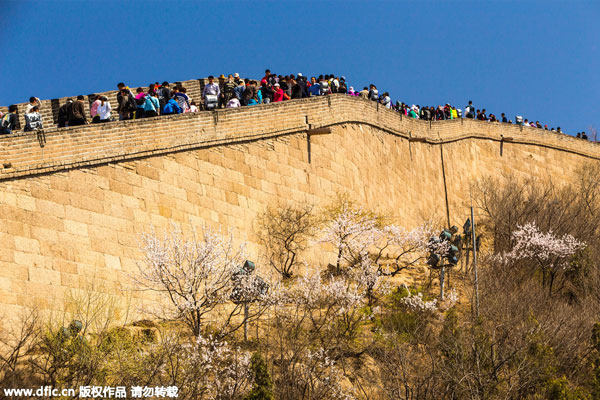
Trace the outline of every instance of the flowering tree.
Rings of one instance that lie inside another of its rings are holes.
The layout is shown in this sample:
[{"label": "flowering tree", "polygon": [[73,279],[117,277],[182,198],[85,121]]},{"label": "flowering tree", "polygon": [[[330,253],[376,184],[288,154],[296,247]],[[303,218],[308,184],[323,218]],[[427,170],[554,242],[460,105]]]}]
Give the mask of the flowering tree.
[{"label": "flowering tree", "polygon": [[548,286],[550,294],[556,277],[560,271],[571,269],[570,259],[576,252],[586,247],[585,243],[578,240],[571,235],[567,234],[560,237],[556,235],[551,231],[545,233],[541,232],[535,223],[528,223],[522,226],[518,225],[516,230],[511,234],[515,244],[511,251],[503,254],[499,256],[500,261],[507,262],[523,260],[534,261],[542,273],[542,282],[544,286]]},{"label": "flowering tree", "polygon": [[[241,266],[246,257],[245,245],[234,246],[231,234],[227,237],[206,228],[200,240],[195,230],[189,238],[185,238],[180,229],[175,226],[171,233],[166,233],[162,239],[153,233],[142,236],[142,249],[144,253],[144,265],[140,265],[141,279],[137,279],[142,287],[163,294],[168,300],[173,316],[184,321],[197,337],[200,333],[205,319],[216,307],[227,304],[226,312],[221,322],[219,333],[225,335],[239,328],[243,322],[234,324],[234,318],[243,311],[243,302],[231,303],[232,292],[248,300],[252,300],[266,307],[268,294],[261,285],[254,285],[258,279],[252,274],[239,274]],[[257,317],[265,308],[261,306],[245,319]]]},{"label": "flowering tree", "polygon": [[354,207],[352,203],[346,199],[342,199],[341,203],[337,209],[330,210],[331,218],[329,222],[323,229],[321,237],[316,243],[330,243],[337,249],[337,258],[335,268],[336,275],[342,272],[344,262],[350,268],[360,262],[361,256],[367,254],[370,247],[380,239],[382,232],[378,219],[374,214],[363,211],[361,208]]},{"label": "flowering tree", "polygon": [[279,300],[274,302],[273,315],[275,346],[271,346],[275,354],[277,398],[286,399],[308,398],[312,399],[351,398],[350,394],[343,389],[339,382],[343,379],[343,370],[339,367],[338,362],[354,352],[353,348],[361,325],[367,316],[361,310],[365,303],[364,286],[352,279],[349,274],[331,275],[321,269],[317,268],[298,278],[294,285],[289,285],[278,292]]},{"label": "flowering tree", "polygon": [[375,270],[379,276],[394,276],[417,263],[425,257],[425,252],[430,250],[429,238],[437,233],[433,224],[429,221],[411,230],[394,225],[385,225],[382,218],[353,205],[350,201],[343,199],[339,207],[333,210],[330,220],[322,231],[321,237],[316,243],[330,243],[337,249],[336,273],[341,273],[344,268],[351,269],[357,266],[364,266],[363,258],[369,257],[372,263],[376,266]]},{"label": "flowering tree", "polygon": [[249,390],[252,380],[250,369],[250,353],[219,339],[209,335],[205,336],[200,335],[193,341],[183,340],[179,332],[165,331],[161,333],[159,343],[153,345],[150,352],[143,352],[140,362],[147,364],[147,368],[154,372],[151,378],[154,382],[175,385],[179,388],[178,398],[185,399],[226,399],[230,400],[239,399]]}]

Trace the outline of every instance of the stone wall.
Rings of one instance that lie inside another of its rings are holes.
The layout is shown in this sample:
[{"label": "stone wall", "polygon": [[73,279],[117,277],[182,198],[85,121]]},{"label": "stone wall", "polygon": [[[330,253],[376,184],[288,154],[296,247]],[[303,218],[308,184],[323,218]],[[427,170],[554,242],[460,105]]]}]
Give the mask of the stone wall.
[{"label": "stone wall", "polygon": [[[125,294],[141,256],[138,246],[140,235],[154,228],[159,231],[176,222],[186,229],[190,224],[232,230],[237,239],[249,241],[252,259],[259,259],[260,251],[254,231],[256,217],[268,206],[283,202],[309,202],[319,206],[330,202],[337,193],[348,193],[366,208],[387,214],[397,223],[411,228],[427,217],[460,225],[468,215],[469,186],[485,176],[511,172],[526,176],[550,176],[557,182],[568,182],[585,162],[600,159],[600,147],[580,139],[530,128],[468,120],[428,122],[411,120],[368,101],[339,94],[267,105],[60,129],[48,129],[42,134],[16,134],[0,138],[0,302],[6,315],[14,315],[23,305],[55,309],[69,288],[79,288],[93,277],[115,293]],[[142,299],[144,295],[135,291],[133,298]]]}]

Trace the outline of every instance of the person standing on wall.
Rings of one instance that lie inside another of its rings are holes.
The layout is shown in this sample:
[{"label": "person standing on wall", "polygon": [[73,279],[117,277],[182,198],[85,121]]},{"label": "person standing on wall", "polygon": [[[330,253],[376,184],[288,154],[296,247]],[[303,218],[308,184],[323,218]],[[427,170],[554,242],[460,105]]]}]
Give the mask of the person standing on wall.
[{"label": "person standing on wall", "polygon": [[135,119],[140,119],[144,117],[144,106],[146,94],[141,86],[136,89],[135,103],[136,103]]},{"label": "person standing on wall", "polygon": [[69,98],[59,109],[58,116],[58,128],[62,128],[67,126],[70,111],[70,107],[71,109],[73,103],[72,99]]},{"label": "person standing on wall", "polygon": [[155,91],[153,91],[147,95],[146,94],[144,105],[144,118],[156,117],[160,108],[160,104]]},{"label": "person standing on wall", "polygon": [[14,129],[15,131],[18,121],[18,116],[17,118],[18,110],[17,105],[9,105],[9,113],[5,114],[0,121],[0,134],[11,134]]},{"label": "person standing on wall", "polygon": [[224,83],[223,88],[221,95],[222,101],[223,106],[226,106],[233,97],[236,97],[235,90],[237,85],[234,81],[233,76],[229,73],[227,82]]},{"label": "person standing on wall", "polygon": [[97,95],[96,94],[94,102],[91,104],[90,109],[90,115],[92,119],[92,123],[99,123],[100,121],[100,117],[97,110],[99,105],[101,104],[101,97],[103,96]]},{"label": "person standing on wall", "polygon": [[83,125],[87,124],[85,117],[85,109],[83,101],[85,96],[79,95],[76,100],[69,109],[68,120],[69,127]]},{"label": "person standing on wall", "polygon": [[38,111],[41,107],[41,102],[39,98],[35,97],[30,97],[29,102],[25,107],[25,114],[26,114],[30,113],[33,108],[33,107],[37,106],[38,107]]},{"label": "person standing on wall", "polygon": [[215,109],[218,105],[218,101],[220,94],[220,89],[218,85],[214,83],[214,76],[210,75],[208,78],[209,83],[204,87],[203,91],[202,96],[206,110],[210,110]]},{"label": "person standing on wall", "polygon": [[180,107],[183,111],[181,112],[185,113],[189,112],[191,107],[190,106],[190,101],[189,97],[186,93],[186,88],[184,87],[180,87],[174,92],[173,97],[177,102]]},{"label": "person standing on wall", "polygon": [[122,82],[117,85],[120,91],[117,94],[117,111],[119,114],[119,119],[124,120],[133,119],[133,113],[136,108],[135,99],[133,94],[129,88]]},{"label": "person standing on wall", "polygon": [[97,108],[97,115],[99,119],[99,121],[97,121],[102,123],[109,122],[110,122],[111,118],[111,105],[106,96],[101,96],[100,99],[100,103],[98,107]]},{"label": "person standing on wall", "polygon": [[26,125],[24,131],[28,131],[39,130],[43,129],[42,121],[42,117],[39,111],[39,107],[36,105],[31,108],[29,112],[24,115],[25,117]]},{"label": "person standing on wall", "polygon": [[165,81],[158,90],[158,96],[160,107],[159,109],[162,111],[164,107],[171,97],[171,91],[169,87],[169,83]]}]

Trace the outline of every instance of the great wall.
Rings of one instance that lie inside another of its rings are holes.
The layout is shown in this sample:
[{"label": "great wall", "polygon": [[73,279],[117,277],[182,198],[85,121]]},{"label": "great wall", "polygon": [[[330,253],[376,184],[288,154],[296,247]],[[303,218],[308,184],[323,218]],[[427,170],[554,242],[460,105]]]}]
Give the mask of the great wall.
[{"label": "great wall", "polygon": [[[587,161],[600,159],[600,146],[576,138],[532,128],[462,119],[432,122],[412,120],[369,101],[342,95],[333,95],[258,106],[57,129],[53,123],[60,100],[43,100],[42,111],[47,128],[42,132],[17,133],[0,138],[0,304],[3,317],[13,317],[24,307],[54,308],[69,288],[80,288],[93,276],[116,294],[128,290],[129,277],[137,271],[141,254],[138,247],[141,233],[168,228],[172,221],[187,227],[191,224],[233,230],[235,238],[248,241],[251,255],[260,253],[254,229],[256,217],[268,206],[283,202],[309,202],[319,206],[330,202],[336,193],[348,193],[361,206],[390,215],[394,222],[409,227],[431,217],[461,225],[468,214],[470,186],[482,178],[511,172],[523,176],[551,177],[555,182],[569,182]],[[192,98],[198,99],[204,80],[183,82]],[[106,92],[114,105],[115,92]]]}]

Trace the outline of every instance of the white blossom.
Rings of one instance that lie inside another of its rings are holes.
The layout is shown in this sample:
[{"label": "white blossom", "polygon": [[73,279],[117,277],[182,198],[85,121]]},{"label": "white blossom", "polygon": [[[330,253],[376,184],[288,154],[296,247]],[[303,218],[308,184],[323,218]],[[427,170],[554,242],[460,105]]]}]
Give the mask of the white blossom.
[{"label": "white blossom", "polygon": [[287,300],[292,303],[294,302],[302,304],[310,308],[317,308],[324,304],[334,304],[339,315],[353,309],[361,304],[363,299],[362,293],[358,290],[358,286],[344,277],[336,276],[330,276],[328,280],[324,281],[322,277],[322,271],[317,270],[309,272],[298,280],[295,286],[289,289]]},{"label": "white blossom", "polygon": [[438,309],[438,304],[437,299],[435,299],[428,301],[423,300],[423,294],[420,292],[414,295],[409,293],[406,297],[402,298],[402,302],[412,311],[419,312],[436,312]]},{"label": "white blossom", "polygon": [[545,268],[551,269],[556,268],[568,268],[568,258],[587,245],[586,243],[578,240],[571,235],[566,234],[561,237],[556,236],[551,230],[545,233],[541,232],[535,223],[528,223],[522,226],[518,225],[516,230],[511,234],[516,243],[510,252],[501,255],[497,258],[503,262],[515,260],[530,259],[536,260]]},{"label": "white blossom", "polygon": [[175,317],[182,318],[190,327],[195,335],[199,334],[204,317],[217,306],[230,302],[234,286],[238,281],[245,295],[249,295],[250,278],[233,279],[246,257],[245,243],[235,247],[231,232],[226,236],[205,228],[200,239],[194,230],[189,237],[185,237],[176,225],[160,239],[154,232],[143,235],[141,247],[144,254],[144,262],[140,267],[140,278],[136,278],[142,287],[164,294]]},{"label": "white blossom", "polygon": [[210,336],[198,335],[195,343],[186,345],[182,354],[182,361],[190,368],[194,368],[201,380],[200,384],[207,398],[234,398],[247,388],[251,379],[250,366],[251,354],[237,347],[233,348],[226,341],[222,341]]},{"label": "white blossom", "polygon": [[453,307],[458,301],[459,300],[459,296],[456,290],[454,288],[450,290],[450,291],[446,293],[444,301],[440,305],[441,308],[445,309],[449,309]]},{"label": "white blossom", "polygon": [[338,264],[343,258],[347,261],[351,261],[353,257],[364,252],[381,238],[382,234],[382,230],[378,227],[377,217],[365,212],[360,208],[353,208],[350,202],[344,202],[332,221],[323,229],[321,238],[316,243],[332,243],[338,251]]}]

